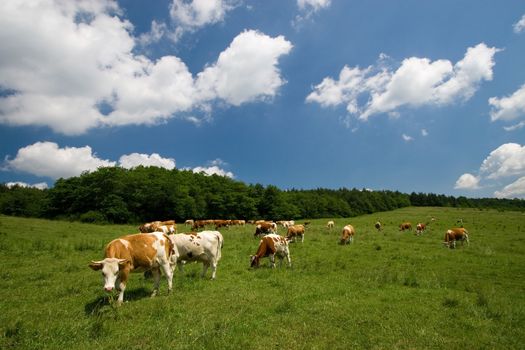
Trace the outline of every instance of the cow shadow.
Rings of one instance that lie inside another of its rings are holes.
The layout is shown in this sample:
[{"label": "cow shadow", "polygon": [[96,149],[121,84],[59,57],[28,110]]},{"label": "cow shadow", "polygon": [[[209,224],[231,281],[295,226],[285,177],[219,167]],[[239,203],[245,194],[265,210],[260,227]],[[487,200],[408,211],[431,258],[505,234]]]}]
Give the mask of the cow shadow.
[{"label": "cow shadow", "polygon": [[[88,303],[84,307],[84,311],[86,316],[100,316],[106,313],[110,310],[118,306],[117,301],[117,297],[112,295],[108,295],[100,296],[94,300]],[[141,287],[134,289],[126,289],[124,296],[124,303],[130,302],[147,298],[151,297],[151,290]]]}]

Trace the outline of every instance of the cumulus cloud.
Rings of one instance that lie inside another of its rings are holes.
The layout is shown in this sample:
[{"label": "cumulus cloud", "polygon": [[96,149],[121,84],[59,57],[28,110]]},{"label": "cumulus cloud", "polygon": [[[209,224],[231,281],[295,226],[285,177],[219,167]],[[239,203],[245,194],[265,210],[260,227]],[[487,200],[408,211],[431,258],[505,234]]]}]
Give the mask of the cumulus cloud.
[{"label": "cumulus cloud", "polygon": [[500,191],[497,191],[493,194],[498,198],[525,198],[525,176],[520,178],[516,181],[506,186]]},{"label": "cumulus cloud", "polygon": [[233,178],[235,177],[233,173],[229,171],[222,169],[229,165],[221,159],[216,159],[212,161],[206,166],[200,166],[189,169],[195,173],[202,173],[208,176],[215,175],[226,177]]},{"label": "cumulus cloud", "polygon": [[329,7],[331,3],[331,0],[297,0],[297,4],[300,9],[303,10],[312,9],[315,11],[319,10],[323,8]]},{"label": "cumulus cloud", "polygon": [[[221,53],[217,62],[205,68],[197,80],[179,57],[167,55],[155,60],[134,53],[135,44],[153,39],[146,37],[138,38],[132,37],[133,25],[121,17],[118,3],[109,0],[73,1],[58,0],[51,2],[18,1],[14,2],[0,1],[0,39],[3,43],[0,55],[0,86],[4,93],[0,97],[0,123],[11,125],[30,125],[47,126],[57,132],[70,135],[81,134],[94,127],[136,124],[154,124],[186,113],[204,110],[209,115],[211,102],[221,99],[234,105],[275,95],[284,82],[277,67],[279,57],[289,52],[292,45],[282,37],[273,38],[255,31],[246,31],[234,38],[230,47]],[[165,28],[158,23],[150,35],[161,36]],[[205,18],[221,18],[212,11]],[[192,5],[206,3],[194,1]],[[252,81],[245,74],[252,74]]]},{"label": "cumulus cloud", "polygon": [[524,31],[525,29],[525,15],[523,15],[519,21],[513,25],[513,29],[516,34],[518,34]]},{"label": "cumulus cloud", "polygon": [[211,24],[217,23],[223,21],[226,13],[234,8],[237,1],[219,0],[193,0],[189,1],[185,0],[173,0],[170,6],[170,17],[180,26],[186,28],[196,28]]},{"label": "cumulus cloud", "polygon": [[461,175],[457,181],[454,187],[456,189],[466,189],[470,190],[479,188],[479,178],[471,174],[467,173],[466,173],[462,175]]},{"label": "cumulus cloud", "polygon": [[279,57],[289,53],[293,45],[282,36],[272,38],[257,31],[250,30],[242,33],[237,36],[226,50],[221,53],[216,63],[208,67],[198,75],[196,86],[200,95],[209,97],[216,96],[235,106],[261,98],[273,97],[279,88],[285,83],[277,66]]},{"label": "cumulus cloud", "polygon": [[489,155],[483,162],[479,170],[489,179],[495,179],[517,175],[525,174],[525,147],[515,143],[508,143],[500,146],[489,154]]},{"label": "cumulus cloud", "polygon": [[9,188],[15,187],[16,186],[30,188],[36,188],[42,190],[46,189],[48,188],[48,184],[44,182],[37,183],[33,184],[29,184],[24,182],[20,182],[16,181],[18,182],[7,182],[5,185]]},{"label": "cumulus cloud", "polygon": [[171,158],[164,158],[159,155],[160,154],[154,153],[150,155],[145,154],[133,153],[132,154],[126,155],[121,156],[119,160],[119,165],[124,168],[129,169],[139,166],[152,166],[164,168],[170,170],[175,169],[175,159]]},{"label": "cumulus cloud", "polygon": [[[500,50],[482,43],[472,47],[468,48],[462,60],[454,64],[448,60],[443,59],[432,61],[427,58],[412,57],[405,59],[397,69],[390,68],[386,62],[388,57],[382,54],[376,66],[371,66],[364,68],[344,66],[337,80],[330,77],[324,78],[307,97],[305,101],[318,103],[322,106],[338,106],[344,104],[349,114],[357,116],[360,120],[367,120],[370,116],[383,113],[398,113],[401,107],[408,107],[415,108],[426,105],[437,106],[448,105],[470,99],[477,90],[481,82],[485,80],[492,80],[495,53]],[[359,103],[365,99],[366,103]]]},{"label": "cumulus cloud", "polygon": [[7,165],[11,170],[26,172],[38,176],[49,177],[54,179],[61,178],[66,178],[79,175],[85,171],[93,171],[100,167],[113,166],[117,163],[107,160],[98,158],[89,146],[81,147],[70,147],[60,148],[56,143],[50,142],[38,142],[36,143],[19,149],[15,158],[11,160],[7,159]]},{"label": "cumulus cloud", "polygon": [[[139,166],[154,166],[171,170],[176,168],[176,161],[172,158],[165,158],[156,153],[149,154],[133,153],[121,156],[118,162],[99,158],[93,151],[90,146],[78,147],[67,147],[61,148],[55,142],[38,142],[19,149],[14,159],[6,158],[3,170],[19,171],[38,176],[48,177],[52,179],[67,178],[80,175],[84,172],[94,171],[101,167],[107,167],[118,166],[129,169]],[[199,166],[192,169],[185,168],[196,173],[203,173],[207,175],[216,175],[234,178],[234,173],[223,169],[229,165],[220,159],[216,159],[203,166]],[[47,184],[43,183],[31,185],[20,182],[12,182],[8,184],[41,188],[47,188]]]},{"label": "cumulus cloud", "polygon": [[[456,182],[455,189],[477,189],[483,187],[479,184],[483,181],[494,186],[501,186],[501,183],[507,183],[502,190],[493,192],[496,197],[504,197],[508,198],[515,197],[524,197],[525,193],[525,146],[514,143],[507,143],[500,146],[491,152],[481,164],[478,175],[475,175],[467,173],[462,175]],[[509,180],[513,182],[508,184]]]},{"label": "cumulus cloud", "polygon": [[406,142],[408,142],[413,141],[413,137],[410,136],[405,134],[402,134],[402,139]]},{"label": "cumulus cloud", "polygon": [[492,121],[502,120],[503,121],[513,121],[520,118],[525,118],[525,84],[512,94],[512,95],[505,97],[500,98],[494,97],[489,98],[489,104],[493,107],[490,113]]}]

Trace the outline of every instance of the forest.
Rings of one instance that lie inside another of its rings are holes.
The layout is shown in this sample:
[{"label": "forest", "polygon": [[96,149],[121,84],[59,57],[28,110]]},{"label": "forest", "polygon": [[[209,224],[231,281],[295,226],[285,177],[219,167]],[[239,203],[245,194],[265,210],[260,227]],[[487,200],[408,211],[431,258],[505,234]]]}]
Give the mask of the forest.
[{"label": "forest", "polygon": [[365,189],[295,189],[283,190],[272,185],[248,184],[226,177],[183,170],[140,166],[132,169],[117,167],[104,167],[92,172],[84,172],[80,176],[57,180],[53,187],[45,190],[0,184],[0,213],[5,215],[40,218],[70,220],[93,223],[137,223],[163,219],[174,219],[179,222],[189,219],[264,219],[279,220],[283,219],[352,217],[411,206],[452,207],[525,211],[525,199],[472,198],[448,196],[429,193],[403,193],[396,191],[373,191]]}]

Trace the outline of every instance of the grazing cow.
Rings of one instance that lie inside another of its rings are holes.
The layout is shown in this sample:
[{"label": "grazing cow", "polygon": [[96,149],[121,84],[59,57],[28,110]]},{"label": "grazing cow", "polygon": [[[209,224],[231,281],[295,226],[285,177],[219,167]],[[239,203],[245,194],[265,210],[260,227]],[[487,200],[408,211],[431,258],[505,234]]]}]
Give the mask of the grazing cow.
[{"label": "grazing cow", "polygon": [[184,224],[186,226],[190,226],[191,228],[194,224],[194,220],[190,219],[189,219],[185,221]]},{"label": "grazing cow", "polygon": [[349,224],[345,226],[344,226],[342,231],[342,235],[340,240],[340,244],[343,245],[351,243],[353,243],[353,239],[355,234],[355,230],[353,226]]},{"label": "grazing cow", "polygon": [[301,241],[303,244],[304,240],[305,228],[303,225],[294,225],[289,227],[288,227],[286,239],[291,242],[292,238],[294,243],[299,235],[301,237]]},{"label": "grazing cow", "polygon": [[288,243],[287,239],[283,237],[276,234],[269,234],[261,238],[256,254],[251,256],[251,267],[259,267],[260,259],[264,257],[270,257],[270,263],[272,268],[276,268],[275,261],[275,255],[279,256],[280,262],[279,266],[281,267],[283,259],[286,257],[288,261],[288,266],[291,267],[291,260]]},{"label": "grazing cow", "polygon": [[192,230],[197,230],[201,228],[204,229],[207,222],[206,220],[195,220],[192,226]]},{"label": "grazing cow", "polygon": [[146,223],[138,227],[140,233],[148,233],[155,232],[157,228],[157,227],[161,225],[161,221],[155,221],[147,223]]},{"label": "grazing cow", "polygon": [[416,234],[419,235],[425,231],[428,224],[420,223],[419,222],[416,226]]},{"label": "grazing cow", "polygon": [[399,225],[400,231],[411,230],[412,226],[413,225],[409,222],[404,222]]},{"label": "grazing cow", "polygon": [[175,253],[172,255],[171,260],[172,265],[178,264],[177,265],[182,273],[183,271],[183,262],[200,261],[203,265],[203,269],[201,277],[205,277],[208,267],[211,266],[212,272],[211,279],[215,279],[216,275],[217,264],[221,257],[221,250],[223,246],[223,237],[219,231],[204,231],[200,232],[173,234],[168,236],[174,246]]},{"label": "grazing cow", "polygon": [[446,231],[443,244],[451,249],[456,247],[456,241],[461,241],[463,247],[464,241],[466,241],[468,246],[469,244],[469,239],[467,230],[464,228],[453,228]]},{"label": "grazing cow", "polygon": [[276,233],[276,224],[271,222],[263,222],[256,225],[256,229],[253,237],[257,237],[266,234],[272,233]]},{"label": "grazing cow", "polygon": [[158,294],[161,270],[166,276],[168,283],[168,292],[172,291],[172,280],[173,274],[170,265],[170,259],[173,252],[173,245],[169,239],[165,234],[158,232],[153,233],[148,233],[123,236],[110,242],[105,249],[104,259],[99,261],[92,261],[88,266],[96,271],[101,269],[104,280],[104,289],[109,292],[116,287],[120,290],[118,298],[118,304],[123,302],[124,293],[130,272],[138,272],[146,270],[151,270],[154,278],[154,288],[152,296]]},{"label": "grazing cow", "polygon": [[380,231],[382,230],[382,226],[381,222],[377,221],[374,226],[376,226],[374,227],[378,230],[376,231]]},{"label": "grazing cow", "polygon": [[231,224],[231,220],[214,220],[215,228],[215,230],[217,230],[222,227],[225,227],[229,229],[229,227]]},{"label": "grazing cow", "polygon": [[328,221],[326,227],[331,231],[334,227],[335,224],[334,221]]}]

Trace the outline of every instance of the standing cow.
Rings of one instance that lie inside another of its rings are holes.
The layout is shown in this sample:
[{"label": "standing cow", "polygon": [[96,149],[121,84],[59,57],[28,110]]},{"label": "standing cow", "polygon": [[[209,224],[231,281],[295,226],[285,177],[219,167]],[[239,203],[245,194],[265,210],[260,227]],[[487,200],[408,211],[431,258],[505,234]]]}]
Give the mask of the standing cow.
[{"label": "standing cow", "polygon": [[374,226],[375,227],[377,231],[381,231],[382,229],[382,225],[380,221],[377,221]]},{"label": "standing cow", "polygon": [[345,226],[344,225],[342,232],[341,238],[340,240],[340,244],[343,245],[351,243],[353,243],[353,239],[355,234],[355,230],[353,226],[349,224]]},{"label": "standing cow", "polygon": [[277,233],[277,227],[276,223],[270,222],[261,222],[263,223],[256,224],[256,229],[254,235],[254,237],[256,237],[267,234],[272,233],[274,234]]},{"label": "standing cow", "polygon": [[328,221],[326,226],[329,231],[330,231],[334,228],[335,224],[334,221],[330,220],[331,221]]},{"label": "standing cow", "polygon": [[283,237],[276,234],[269,234],[261,238],[256,254],[250,257],[251,261],[251,267],[259,267],[260,259],[264,257],[270,257],[271,268],[275,268],[275,255],[279,256],[280,262],[280,267],[282,266],[282,262],[285,257],[287,258],[289,268],[291,265],[291,260],[288,243],[287,239]]},{"label": "standing cow", "polygon": [[286,239],[289,241],[291,241],[295,242],[298,236],[302,237],[301,238],[301,242],[304,243],[305,226],[301,225],[293,225],[288,227]]},{"label": "standing cow", "polygon": [[411,230],[412,226],[413,225],[409,222],[404,222],[399,225],[400,231]]},{"label": "standing cow", "polygon": [[173,234],[168,236],[174,246],[174,253],[171,258],[172,265],[176,264],[181,272],[183,272],[183,262],[200,261],[203,265],[203,269],[201,277],[205,277],[208,267],[211,266],[212,272],[211,279],[215,279],[216,275],[217,264],[221,257],[221,250],[223,246],[223,237],[221,233],[217,231],[204,231],[200,232]]},{"label": "standing cow", "polygon": [[173,252],[173,245],[169,239],[165,234],[158,232],[134,235],[127,235],[119,238],[112,241],[106,246],[105,251],[104,259],[99,261],[92,261],[88,266],[96,271],[101,270],[104,280],[104,289],[108,292],[112,291],[116,286],[119,290],[118,303],[122,304],[129,275],[132,272],[138,272],[146,270],[151,270],[154,278],[154,288],[152,296],[158,294],[161,270],[166,276],[168,283],[168,292],[172,291],[172,270],[170,266],[170,259]]},{"label": "standing cow", "polygon": [[465,241],[466,241],[468,246],[469,244],[469,239],[467,230],[464,228],[453,228],[446,231],[443,244],[448,247],[452,249],[452,248],[456,248],[456,241],[462,241],[462,247]]}]

